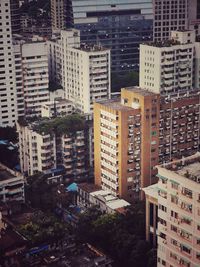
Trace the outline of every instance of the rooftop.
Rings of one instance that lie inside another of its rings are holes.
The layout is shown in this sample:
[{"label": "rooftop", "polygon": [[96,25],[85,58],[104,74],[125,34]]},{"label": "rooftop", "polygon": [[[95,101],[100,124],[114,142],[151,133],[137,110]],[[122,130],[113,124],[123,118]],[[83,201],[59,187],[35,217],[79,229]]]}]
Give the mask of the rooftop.
[{"label": "rooftop", "polygon": [[122,100],[119,99],[112,99],[108,100],[100,101],[96,102],[98,103],[111,108],[115,110],[122,110],[133,111],[133,108],[123,105],[122,105],[120,101]]},{"label": "rooftop", "polygon": [[75,49],[87,52],[92,52],[103,51],[110,50],[107,48],[103,47],[100,45],[89,45],[87,44],[83,43],[79,46],[81,47],[74,47],[74,49]]},{"label": "rooftop", "polygon": [[136,87],[130,87],[122,88],[122,90],[125,90],[133,92],[139,94],[143,96],[153,96],[160,95],[153,92],[146,89],[145,89],[138,87],[134,86]]},{"label": "rooftop", "polygon": [[114,210],[125,207],[130,205],[131,204],[122,199],[120,199],[112,195],[109,191],[103,190],[97,190],[99,191],[91,192],[91,196],[95,197],[99,200],[106,204],[106,206]]},{"label": "rooftop", "polygon": [[84,183],[80,183],[82,184],[78,184],[78,188],[79,188],[87,192],[88,193],[94,192],[101,189],[100,188],[100,187],[94,184]]},{"label": "rooftop", "polygon": [[18,121],[19,125],[24,126],[28,126],[34,131],[40,134],[45,135],[53,133],[56,129],[57,132],[62,134],[73,133],[84,129],[86,124],[85,123],[85,118],[79,114],[72,114],[62,117],[58,117],[50,119],[44,118],[35,120],[31,122],[31,120],[24,120]]},{"label": "rooftop", "polygon": [[158,185],[156,184],[152,184],[154,185],[151,185],[147,187],[142,189],[145,193],[146,195],[153,198],[158,199]]},{"label": "rooftop", "polygon": [[154,42],[145,43],[144,45],[156,47],[160,48],[165,47],[171,47],[182,44],[180,43],[181,42],[173,39],[172,39],[168,39],[170,40],[166,40],[159,42],[160,41]]},{"label": "rooftop", "polygon": [[106,257],[103,253],[99,251],[94,247],[88,244],[84,244],[77,255],[73,255],[73,256],[69,258],[70,263],[69,266],[72,267],[76,267],[78,266],[83,267],[104,266],[112,262],[112,260]]},{"label": "rooftop", "polygon": [[160,167],[174,172],[181,176],[182,176],[193,181],[197,183],[200,183],[200,152],[197,152],[197,153],[193,155],[186,158],[182,158],[181,160],[174,161],[171,163],[161,165]]}]

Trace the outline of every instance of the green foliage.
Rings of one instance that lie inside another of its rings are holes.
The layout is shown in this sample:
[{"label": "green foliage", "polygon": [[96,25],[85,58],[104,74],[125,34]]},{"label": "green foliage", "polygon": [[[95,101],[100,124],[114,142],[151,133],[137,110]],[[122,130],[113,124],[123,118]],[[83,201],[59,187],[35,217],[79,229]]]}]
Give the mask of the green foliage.
[{"label": "green foliage", "polygon": [[58,239],[62,238],[65,235],[69,233],[69,228],[68,230],[67,225],[59,221],[58,220],[57,218],[50,214],[46,214],[40,211],[36,211],[33,215],[29,223],[20,226],[18,230],[23,235],[29,240],[30,240],[32,244],[42,243],[47,242],[51,240]]},{"label": "green foliage", "polygon": [[40,122],[37,126],[35,126],[34,130],[37,131],[42,134],[42,133],[46,134],[55,132],[58,134],[64,134],[75,133],[76,131],[83,130],[85,126],[85,119],[79,114],[74,114],[64,117],[60,117],[49,120],[44,120]]},{"label": "green foliage", "polygon": [[[50,212],[52,211],[59,205],[66,208],[69,206],[72,200],[73,196],[72,194],[65,192],[65,186],[62,187],[64,188],[60,188],[59,185],[53,184],[49,184],[48,185],[46,176],[42,173],[38,172],[38,173],[34,175],[27,178],[27,184],[25,188],[26,200],[33,208],[40,209],[45,212],[46,211]],[[59,191],[61,193],[58,193],[58,189]]]},{"label": "green foliage", "polygon": [[116,92],[121,90],[121,88],[133,86],[138,86],[139,82],[139,74],[137,72],[133,71],[130,72],[126,74],[122,75],[115,73],[112,74],[111,80],[112,88],[112,92]]},{"label": "green foliage", "polygon": [[45,210],[49,211],[53,209],[56,205],[56,201],[54,195],[55,194],[52,194],[53,189],[53,185],[51,185],[47,184],[46,177],[41,173],[39,173],[34,175],[27,178],[27,184],[25,188],[26,199],[27,203],[30,203],[33,208],[39,208],[45,211]]},{"label": "green foliage", "polygon": [[[77,234],[80,240],[85,242],[89,242],[100,248],[111,256],[116,262],[117,266],[136,267],[146,267],[149,262],[153,263],[152,256],[150,253],[150,248],[149,244],[145,240],[145,208],[143,202],[138,202],[140,203],[135,203],[133,207],[127,209],[127,212],[124,214],[101,214],[99,210],[93,207],[89,209],[86,213],[82,214],[79,222]],[[155,264],[150,267],[156,266]]]}]

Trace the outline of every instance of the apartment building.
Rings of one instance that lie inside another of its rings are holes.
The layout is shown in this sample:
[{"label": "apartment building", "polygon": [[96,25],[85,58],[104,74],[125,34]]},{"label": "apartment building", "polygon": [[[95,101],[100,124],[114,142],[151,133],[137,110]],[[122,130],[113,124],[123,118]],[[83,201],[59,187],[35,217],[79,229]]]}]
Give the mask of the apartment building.
[{"label": "apartment building", "polygon": [[25,202],[24,184],[25,182],[24,178],[22,174],[12,170],[2,164],[0,164],[0,201],[5,202],[17,201],[21,202]]},{"label": "apartment building", "polygon": [[17,104],[16,85],[15,74],[14,59],[14,55],[12,43],[11,18],[10,11],[10,0],[2,0],[0,3],[0,33],[1,31],[0,38],[0,126],[3,127],[10,126],[14,126],[17,119]]},{"label": "apartment building", "polygon": [[[200,125],[199,108],[200,104],[198,91],[191,94],[179,96],[170,100],[165,99],[161,98],[160,104],[159,147],[159,164],[169,163],[175,160],[190,156],[198,152],[200,146],[199,129]],[[157,245],[156,231],[157,229],[157,216],[158,198],[156,197],[158,193],[158,189],[157,184],[155,184],[143,189],[145,193],[146,203],[146,238],[149,242],[155,246]]]},{"label": "apartment building", "polygon": [[153,26],[154,31],[153,33],[154,37],[154,41],[160,41],[167,40],[170,38],[172,30],[173,31],[182,30],[186,30],[190,28],[194,23],[197,17],[197,0],[153,0],[154,28]]},{"label": "apartment building", "polygon": [[44,119],[30,123],[19,122],[17,125],[19,136],[19,141],[20,161],[21,171],[26,175],[32,175],[38,172],[42,172],[49,175],[53,173],[55,174],[61,171],[65,178],[76,179],[83,179],[88,177],[89,169],[89,160],[88,151],[89,151],[87,122],[83,118],[78,115],[70,115],[65,117],[52,119]]},{"label": "apartment building", "polygon": [[15,67],[16,85],[17,103],[17,108],[18,118],[23,117],[25,114],[25,109],[24,94],[23,77],[22,57],[21,50],[21,45],[19,44],[15,44],[14,47],[14,53]]},{"label": "apartment building", "polygon": [[56,40],[48,41],[49,51],[49,55],[50,71],[51,75],[50,79],[55,82],[60,80],[65,91],[65,98],[73,102],[76,110],[86,114],[91,114],[93,110],[93,102],[100,100],[105,100],[110,98],[110,50],[96,45],[90,46],[80,43],[80,31],[72,29],[67,31],[61,31],[61,36]]},{"label": "apartment building", "polygon": [[157,267],[166,266],[185,266],[190,267],[199,266],[200,262],[199,233],[200,229],[199,221],[200,211],[200,206],[199,202],[200,198],[199,172],[200,162],[199,164],[200,157],[200,153],[195,154],[195,155],[157,167],[159,180],[157,185],[158,189],[158,263]]},{"label": "apartment building", "polygon": [[140,87],[147,89],[165,96],[175,94],[179,92],[191,90],[193,87],[193,71],[194,71],[193,67],[195,44],[195,31],[172,31],[171,39],[166,41],[148,44],[140,45],[140,73],[144,74],[140,76]]},{"label": "apartment building", "polygon": [[116,72],[120,75],[129,71],[134,70],[138,71],[139,67],[139,44],[148,41],[153,40],[153,11],[152,0],[146,0],[142,1],[134,0],[108,0],[103,2],[96,0],[71,0],[74,23],[74,28],[79,29],[80,30],[81,42],[93,45],[98,45],[99,44],[111,50],[111,64],[112,72]]},{"label": "apartment building", "polygon": [[[165,163],[191,155],[199,151],[200,143],[199,131],[200,113],[200,96],[198,90],[191,91],[186,94],[178,94],[170,99],[162,97],[158,94],[136,87],[134,88],[125,88],[121,90],[121,99],[115,99],[103,102],[95,103],[94,116],[94,140],[95,182],[104,189],[112,191],[116,195],[124,198],[130,202],[130,198],[131,193],[136,197],[143,197],[143,193],[139,194],[140,189],[157,182],[155,165]],[[138,117],[138,122],[140,125],[137,130],[135,126],[136,117]],[[128,116],[134,115],[132,123]],[[131,184],[131,176],[134,180]],[[138,166],[138,174],[136,171]]]},{"label": "apartment building", "polygon": [[51,0],[51,17],[52,29],[55,30],[59,30],[73,27],[73,19],[72,8],[72,4],[70,0]]},{"label": "apartment building", "polygon": [[198,91],[194,91],[193,93],[182,95],[177,96],[177,97],[170,100],[161,98],[160,110],[160,114],[159,137],[159,163],[169,162],[172,160],[191,155],[199,151],[200,145],[199,128],[200,130],[200,96]]},{"label": "apartment building", "polygon": [[37,41],[35,42],[33,41],[29,42],[19,38],[19,40],[15,39],[14,41],[15,61],[16,76],[17,82],[17,98],[18,111],[19,115],[27,117],[41,116],[41,107],[43,103],[49,101],[49,86],[48,63],[47,47],[46,43]]},{"label": "apartment building", "polygon": [[159,125],[159,95],[135,87],[122,89],[121,94],[121,100],[114,99],[103,102],[95,103],[94,107],[94,152],[95,174],[95,183],[104,189],[109,190],[115,195],[123,198],[130,202],[141,197],[140,189],[152,183],[156,174],[153,168],[158,162]]}]

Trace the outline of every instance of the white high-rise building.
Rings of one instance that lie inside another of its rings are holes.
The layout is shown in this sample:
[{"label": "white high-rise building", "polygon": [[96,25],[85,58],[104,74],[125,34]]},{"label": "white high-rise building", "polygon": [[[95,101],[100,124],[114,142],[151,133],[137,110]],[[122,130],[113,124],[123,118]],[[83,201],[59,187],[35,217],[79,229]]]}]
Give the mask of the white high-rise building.
[{"label": "white high-rise building", "polygon": [[140,45],[140,73],[143,75],[140,75],[140,87],[166,96],[170,94],[191,90],[193,87],[193,73],[194,69],[193,67],[195,44],[195,31],[173,31],[171,35],[171,39],[161,42],[156,42],[148,44],[144,44]]},{"label": "white high-rise building", "polygon": [[0,126],[4,127],[5,126],[14,126],[17,119],[17,103],[16,88],[15,71],[14,58],[12,42],[11,29],[10,0],[1,0],[0,3]]},{"label": "white high-rise building", "polygon": [[17,104],[19,117],[24,115],[27,117],[37,116],[41,116],[41,108],[43,103],[49,101],[49,87],[48,62],[47,47],[46,43],[42,42],[26,42],[22,40],[18,41],[15,41],[14,49],[15,55],[15,62],[16,76],[17,84],[16,82],[17,92]]},{"label": "white high-rise building", "polygon": [[57,40],[48,41],[49,51],[49,61],[50,65],[49,69],[52,76],[49,80],[58,81],[60,76],[61,85],[65,91],[65,98],[73,102],[76,109],[84,113],[91,113],[93,109],[93,103],[98,100],[105,100],[110,98],[110,50],[95,45],[91,46],[80,44],[80,31],[72,29],[67,31],[61,31],[61,37]]},{"label": "white high-rise building", "polygon": [[171,31],[178,30],[185,30],[190,28],[190,25],[192,28],[192,21],[196,20],[197,10],[197,0],[153,0],[154,26],[154,41],[160,41],[169,39],[171,34]]},{"label": "white high-rise building", "polygon": [[48,66],[48,62],[47,47],[46,43],[41,42],[33,43],[26,43],[22,45],[22,57],[23,75],[24,93],[25,115],[28,116],[41,116],[41,109],[42,103],[49,101],[49,91]]}]

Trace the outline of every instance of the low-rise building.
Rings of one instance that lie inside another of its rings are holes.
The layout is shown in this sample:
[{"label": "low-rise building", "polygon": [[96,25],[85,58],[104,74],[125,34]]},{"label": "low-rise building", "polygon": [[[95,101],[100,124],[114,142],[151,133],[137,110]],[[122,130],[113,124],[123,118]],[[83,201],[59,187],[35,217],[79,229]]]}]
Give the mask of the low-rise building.
[{"label": "low-rise building", "polygon": [[24,182],[25,182],[24,178],[22,174],[12,170],[0,163],[0,201],[5,202],[16,201],[23,202],[25,201],[24,186]]},{"label": "low-rise building", "polygon": [[64,99],[59,98],[52,101],[47,102],[42,105],[41,113],[42,117],[45,117],[50,118],[55,117],[66,116],[72,114],[72,113],[74,109],[73,104],[71,101]]},{"label": "low-rise building", "polygon": [[112,195],[109,191],[103,190],[99,187],[93,184],[89,184],[83,183],[85,184],[80,184],[78,185],[78,189],[77,204],[82,207],[82,206],[86,208],[93,206],[97,206],[103,213],[109,213],[111,214],[117,212],[121,213],[126,207],[130,206],[130,203],[122,199],[120,199]]}]

